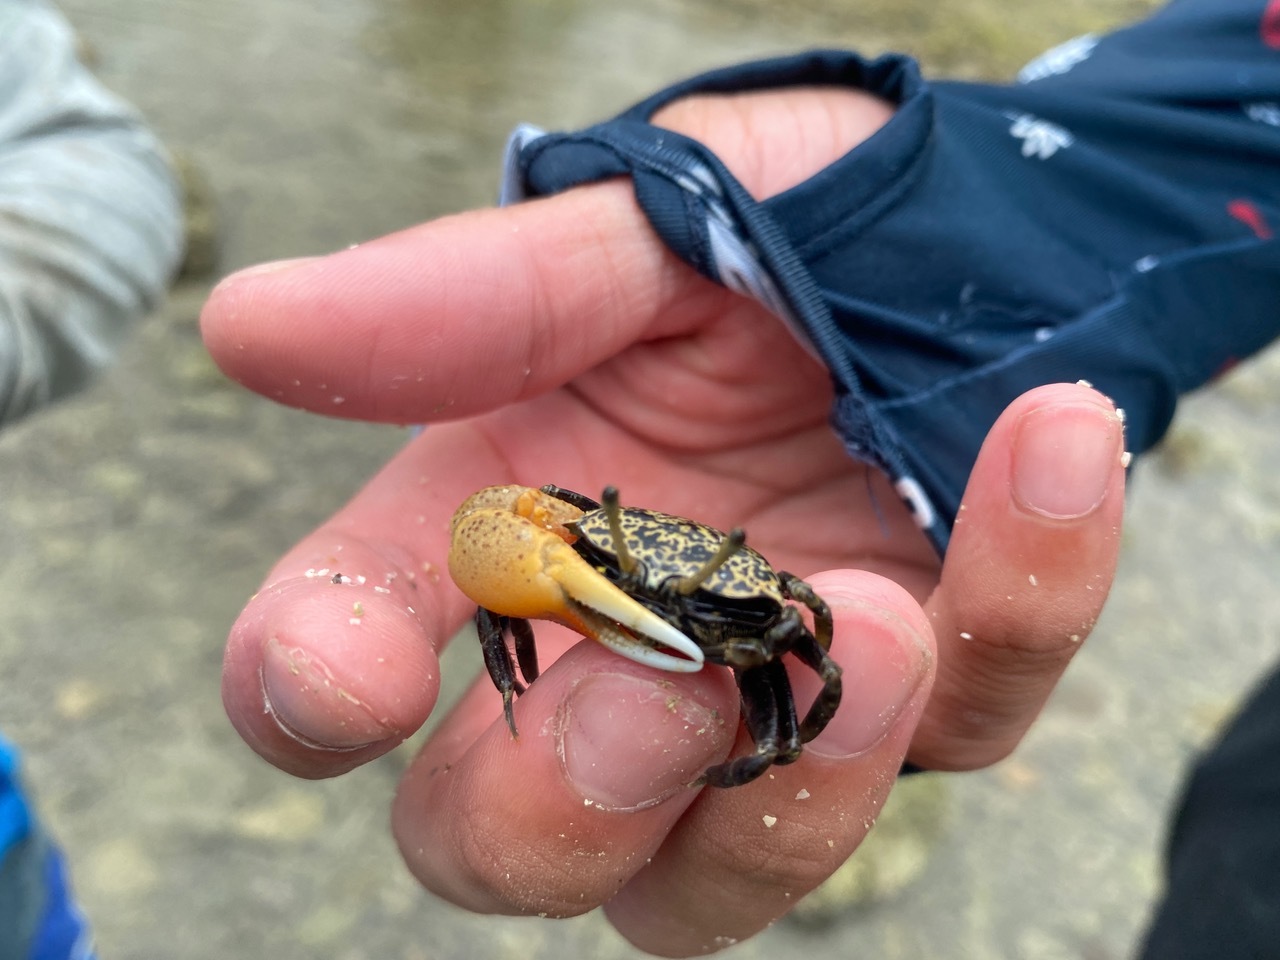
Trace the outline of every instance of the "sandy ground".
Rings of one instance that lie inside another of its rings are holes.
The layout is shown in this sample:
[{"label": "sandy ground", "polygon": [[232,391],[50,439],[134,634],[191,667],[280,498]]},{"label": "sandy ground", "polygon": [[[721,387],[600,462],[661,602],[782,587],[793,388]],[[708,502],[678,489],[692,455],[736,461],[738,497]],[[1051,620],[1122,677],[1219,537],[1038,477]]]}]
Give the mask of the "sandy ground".
[{"label": "sandy ground", "polygon": [[[409,880],[386,832],[386,812],[403,751],[332,783],[296,782],[253,757],[225,722],[217,693],[222,642],[230,622],[277,554],[346,499],[406,437],[397,430],[320,419],[278,408],[225,382],[202,353],[194,321],[210,280],[184,281],[100,384],[0,437],[0,726],[24,748],[48,818],[64,842],[106,958],[381,958],[636,956],[596,915],[563,922],[475,917],[436,901]],[[741,0],[715,6],[669,0],[456,4],[440,0],[75,0],[66,4],[110,84],[142,106],[166,140],[207,174],[217,223],[219,273],[259,260],[332,250],[451,210],[491,202],[503,137],[518,119],[563,126],[591,120],[693,69],[806,45],[905,46],[933,68],[969,76],[1006,74],[1045,45],[1143,10],[1140,0],[1029,2],[1013,7],[988,1],[800,4],[779,23],[772,4]],[[1185,765],[1280,648],[1280,603],[1272,586],[1280,561],[1280,356],[1273,353],[1185,405],[1169,444],[1137,469],[1120,582],[1101,624],[1034,732],[1011,760],[981,774],[917,780],[873,836],[879,849],[836,891],[818,923],[785,922],[732,954],[740,957],[1121,958],[1129,955],[1158,889],[1162,823]],[[473,649],[451,651],[448,674],[465,680],[476,669]]]}]

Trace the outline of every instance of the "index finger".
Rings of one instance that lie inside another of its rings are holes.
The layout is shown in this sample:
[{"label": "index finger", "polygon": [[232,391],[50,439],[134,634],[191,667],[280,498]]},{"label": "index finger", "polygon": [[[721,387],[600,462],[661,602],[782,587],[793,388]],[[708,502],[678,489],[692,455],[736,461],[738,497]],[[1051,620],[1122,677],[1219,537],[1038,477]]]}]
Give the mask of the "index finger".
[{"label": "index finger", "polygon": [[553,389],[640,339],[678,334],[712,313],[708,304],[730,295],[678,261],[661,245],[635,204],[628,184],[605,183],[507,208],[469,212],[408,229],[329,256],[260,265],[226,278],[211,294],[200,319],[206,346],[222,369],[244,385],[283,404],[339,417],[398,423],[421,423],[482,413]]}]

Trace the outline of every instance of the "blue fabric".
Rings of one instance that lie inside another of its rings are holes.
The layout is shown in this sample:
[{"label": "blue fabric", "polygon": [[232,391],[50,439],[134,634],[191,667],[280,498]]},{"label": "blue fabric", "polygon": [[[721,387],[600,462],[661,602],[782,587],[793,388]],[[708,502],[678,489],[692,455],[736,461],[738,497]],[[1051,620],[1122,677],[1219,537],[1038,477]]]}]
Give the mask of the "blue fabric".
[{"label": "blue fabric", "polygon": [[51,843],[44,859],[43,883],[46,893],[44,907],[27,955],[28,960],[93,960],[95,955],[89,930],[85,919],[72,898],[62,856]]},{"label": "blue fabric", "polygon": [[16,749],[0,736],[0,863],[9,849],[28,835],[30,828],[30,814],[17,778],[19,761]]},{"label": "blue fabric", "polygon": [[[990,425],[1008,403],[1033,385],[1087,379],[1126,409],[1128,449],[1139,454],[1157,442],[1169,425],[1178,397],[1266,345],[1280,330],[1280,0],[1175,0],[1145,21],[1106,36],[1077,38],[1028,65],[1016,84],[929,83],[907,56],[864,59],[846,51],[818,51],[715,71],[672,86],[607,122],[572,134],[520,130],[509,155],[507,200],[548,193],[622,174],[631,175],[639,202],[662,241],[705,276],[756,297],[793,324],[829,367],[837,393],[832,420],[851,454],[885,469],[940,552],[944,551],[973,460]],[[803,184],[758,204],[702,145],[646,122],[657,108],[690,93],[734,92],[793,85],[841,85],[868,90],[898,105],[893,120],[863,144]]]},{"label": "blue fabric", "polygon": [[0,922],[0,957],[18,960],[94,960],[92,939],[85,918],[74,901],[60,851],[39,827],[19,780],[20,757],[16,749],[0,736],[0,904],[4,905]]}]

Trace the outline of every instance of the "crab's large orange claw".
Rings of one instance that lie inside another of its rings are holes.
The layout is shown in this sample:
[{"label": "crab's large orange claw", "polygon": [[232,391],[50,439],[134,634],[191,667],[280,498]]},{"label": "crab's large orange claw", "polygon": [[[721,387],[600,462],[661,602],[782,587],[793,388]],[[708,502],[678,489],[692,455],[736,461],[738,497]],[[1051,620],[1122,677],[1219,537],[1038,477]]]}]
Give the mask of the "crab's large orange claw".
[{"label": "crab's large orange claw", "polygon": [[584,512],[577,507],[535,489],[517,485],[484,487],[466,499],[455,512],[451,522],[451,530],[456,534],[459,524],[474,514],[485,511],[495,511],[508,513],[524,518],[537,526],[571,542],[573,538],[563,525],[581,517]]},{"label": "crab's large orange claw", "polygon": [[573,535],[561,525],[581,515],[581,511],[541,492],[521,487],[494,487],[479,492],[461,506],[453,518],[449,568],[454,582],[467,596],[482,607],[504,616],[559,621],[631,659],[669,671],[690,672],[700,669],[704,656],[695,642],[614,585],[576,553],[570,544]]}]

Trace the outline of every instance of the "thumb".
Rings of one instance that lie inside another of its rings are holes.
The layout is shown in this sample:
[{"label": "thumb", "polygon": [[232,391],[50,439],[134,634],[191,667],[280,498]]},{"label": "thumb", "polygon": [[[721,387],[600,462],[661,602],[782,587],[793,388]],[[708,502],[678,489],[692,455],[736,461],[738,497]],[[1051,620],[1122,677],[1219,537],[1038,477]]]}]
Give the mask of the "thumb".
[{"label": "thumb", "polygon": [[926,606],[937,637],[940,661],[934,695],[912,745],[911,760],[923,767],[970,769],[990,764],[1010,752],[1033,722],[1064,669],[1096,622],[1114,576],[1119,548],[1125,481],[1122,420],[1111,402],[1083,384],[1055,384],[1038,388],[1017,399],[993,426],[973,469],[938,587]]}]

